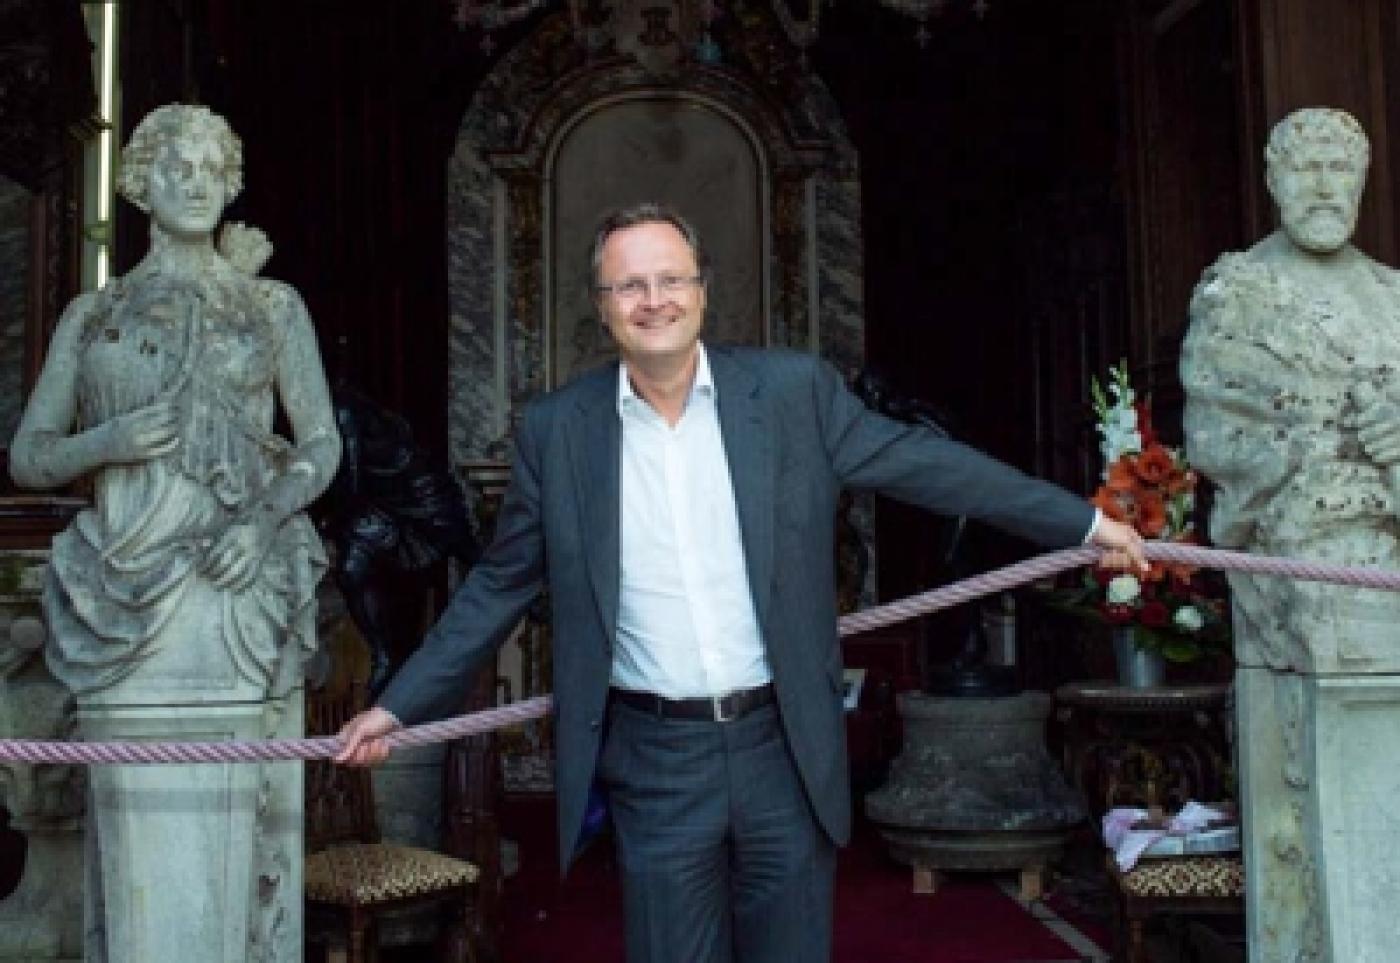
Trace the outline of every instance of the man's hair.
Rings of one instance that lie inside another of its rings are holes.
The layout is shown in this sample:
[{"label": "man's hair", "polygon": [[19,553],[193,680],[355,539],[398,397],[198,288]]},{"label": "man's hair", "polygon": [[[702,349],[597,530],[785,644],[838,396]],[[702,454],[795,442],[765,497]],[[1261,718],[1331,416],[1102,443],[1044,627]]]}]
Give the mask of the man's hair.
[{"label": "man's hair", "polygon": [[1358,121],[1346,111],[1334,108],[1314,107],[1295,110],[1283,118],[1272,128],[1265,151],[1266,164],[1271,168],[1310,145],[1333,143],[1340,144],[1359,169],[1364,170],[1370,165],[1370,146],[1366,133]]},{"label": "man's hair", "polygon": [[211,137],[219,143],[224,162],[225,206],[231,203],[243,187],[243,159],[241,143],[224,118],[205,107],[196,105],[170,104],[153,110],[137,125],[121,155],[116,187],[119,193],[143,211],[149,211],[148,182],[151,166],[161,145],[190,137]]},{"label": "man's hair", "polygon": [[596,289],[602,282],[600,275],[602,252],[607,239],[615,232],[643,224],[652,223],[670,224],[680,233],[691,249],[702,277],[708,277],[708,259],[700,243],[698,234],[688,221],[673,208],[657,202],[643,202],[623,208],[614,209],[603,216],[596,229],[589,253],[589,272],[590,290]]}]

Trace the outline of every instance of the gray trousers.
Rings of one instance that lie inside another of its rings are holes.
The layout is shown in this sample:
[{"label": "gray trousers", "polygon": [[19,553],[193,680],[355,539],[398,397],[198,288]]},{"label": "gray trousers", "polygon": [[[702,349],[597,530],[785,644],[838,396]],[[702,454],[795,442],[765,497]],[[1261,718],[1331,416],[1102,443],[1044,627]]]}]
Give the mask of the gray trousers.
[{"label": "gray trousers", "polygon": [[783,737],[776,707],[769,704],[730,722],[661,719],[645,711],[614,704],[598,768],[599,781],[607,791],[623,878],[627,963],[825,963],[830,959],[835,847],[817,823]]}]

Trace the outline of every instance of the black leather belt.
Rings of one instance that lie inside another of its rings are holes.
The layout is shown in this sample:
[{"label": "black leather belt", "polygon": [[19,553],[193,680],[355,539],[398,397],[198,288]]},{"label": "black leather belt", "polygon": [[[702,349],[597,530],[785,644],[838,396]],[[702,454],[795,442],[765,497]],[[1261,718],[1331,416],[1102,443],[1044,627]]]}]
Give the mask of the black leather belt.
[{"label": "black leather belt", "polygon": [[770,683],[753,688],[735,691],[721,696],[672,699],[648,692],[612,688],[609,696],[615,702],[662,718],[692,720],[728,721],[739,718],[751,711],[775,701],[774,686]]}]

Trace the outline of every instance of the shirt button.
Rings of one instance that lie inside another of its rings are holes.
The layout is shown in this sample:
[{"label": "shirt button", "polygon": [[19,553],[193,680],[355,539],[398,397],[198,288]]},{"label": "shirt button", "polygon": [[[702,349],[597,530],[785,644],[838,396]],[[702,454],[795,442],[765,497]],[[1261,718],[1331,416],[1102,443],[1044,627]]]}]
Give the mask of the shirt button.
[{"label": "shirt button", "polygon": [[589,723],[590,730],[594,731],[598,731],[601,727],[601,721],[598,719],[592,719]]}]

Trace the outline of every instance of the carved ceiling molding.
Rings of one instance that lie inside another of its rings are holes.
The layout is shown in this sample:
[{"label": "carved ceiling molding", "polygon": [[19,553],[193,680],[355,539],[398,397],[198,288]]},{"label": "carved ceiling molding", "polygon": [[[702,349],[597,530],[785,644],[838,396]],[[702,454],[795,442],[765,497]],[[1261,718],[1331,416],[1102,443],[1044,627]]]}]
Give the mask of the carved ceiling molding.
[{"label": "carved ceiling molding", "polygon": [[742,117],[764,144],[776,172],[791,168],[813,169],[836,162],[820,120],[807,108],[814,79],[802,65],[800,51],[789,42],[766,4],[739,0],[726,19],[727,29],[715,31],[727,52],[726,64],[708,64],[687,56],[661,66],[646,56],[646,45],[602,40],[580,45],[576,19],[562,11],[547,18],[507,60],[505,72],[514,77],[508,92],[503,85],[495,92],[497,112],[503,119],[499,140],[487,148],[492,165],[506,177],[514,171],[541,170],[552,138],[564,122],[600,100],[621,95],[672,91],[710,100]]}]

